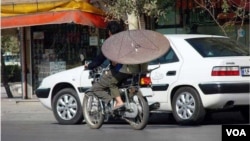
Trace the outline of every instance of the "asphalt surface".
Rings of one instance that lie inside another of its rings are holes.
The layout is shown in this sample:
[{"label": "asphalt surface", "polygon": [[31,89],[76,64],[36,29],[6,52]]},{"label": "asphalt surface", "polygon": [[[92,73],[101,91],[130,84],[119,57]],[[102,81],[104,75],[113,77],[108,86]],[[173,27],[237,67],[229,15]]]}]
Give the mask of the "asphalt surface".
[{"label": "asphalt surface", "polygon": [[[123,124],[116,121],[116,124],[111,123],[105,124],[101,129],[97,130],[92,130],[88,128],[85,123],[78,125],[59,125],[55,119],[52,112],[44,107],[36,98],[25,100],[22,99],[21,96],[14,96],[14,98],[8,98],[5,92],[1,87],[1,140],[4,141],[70,141],[68,140],[77,141],[98,141],[102,140],[109,141],[126,141],[130,140],[157,141],[209,141],[220,141],[221,136],[220,131],[220,126],[216,125],[208,125],[197,127],[182,127],[175,124],[168,124],[159,121],[159,116],[157,121],[160,124],[152,124],[147,126],[147,128],[141,131],[136,131],[132,129],[128,124]],[[163,121],[163,118],[160,120]]]}]

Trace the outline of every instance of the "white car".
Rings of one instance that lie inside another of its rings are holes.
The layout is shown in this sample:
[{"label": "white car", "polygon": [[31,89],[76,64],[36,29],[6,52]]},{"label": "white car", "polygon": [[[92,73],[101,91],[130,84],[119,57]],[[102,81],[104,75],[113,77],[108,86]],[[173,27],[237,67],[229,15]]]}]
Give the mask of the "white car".
[{"label": "white car", "polygon": [[166,35],[170,42],[172,48],[165,55],[151,62],[150,68],[157,66],[160,62],[160,68],[155,70],[151,73],[152,87],[155,95],[147,99],[152,102],[156,101],[160,103],[160,107],[156,111],[171,112],[178,123],[183,124],[196,124],[201,122],[204,118],[206,114],[206,111],[214,111],[228,109],[240,111],[245,118],[249,120],[249,112],[250,92],[249,88],[250,84],[250,63],[249,48],[241,46],[228,38],[220,36],[198,35]]},{"label": "white car", "polygon": [[[210,35],[176,35],[165,35],[170,42],[171,48],[166,54],[150,63],[149,69],[160,67],[151,72],[152,88],[154,93],[152,97],[146,97],[150,105],[157,102],[156,109],[150,112],[168,112],[173,113],[175,120],[181,124],[198,124],[204,119],[207,110],[230,109],[238,109],[247,120],[249,117],[249,100],[250,92],[249,88],[250,82],[250,58],[248,50],[226,37]],[[42,82],[36,91],[36,95],[43,105],[53,111],[55,117],[60,124],[74,124],[81,123],[83,119],[82,110],[81,106],[85,90],[91,87],[91,81],[89,78],[89,71],[85,71],[83,66],[58,73],[44,78]]]}]

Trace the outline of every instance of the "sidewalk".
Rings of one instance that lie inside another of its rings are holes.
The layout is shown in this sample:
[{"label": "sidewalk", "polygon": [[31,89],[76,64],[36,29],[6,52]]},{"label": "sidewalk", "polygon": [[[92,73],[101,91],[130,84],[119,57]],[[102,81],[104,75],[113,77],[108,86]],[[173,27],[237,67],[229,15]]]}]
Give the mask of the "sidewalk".
[{"label": "sidewalk", "polygon": [[39,102],[39,101],[36,96],[37,95],[32,95],[32,98],[30,99],[23,99],[22,93],[18,92],[11,93],[13,94],[13,98],[8,98],[6,91],[2,84],[1,85],[1,91],[0,89],[1,95],[1,101],[5,100],[12,101],[16,101],[16,103],[21,102]]},{"label": "sidewalk", "polygon": [[20,95],[14,95],[14,98],[8,98],[4,87],[1,84],[1,102],[0,100],[1,106],[1,121],[5,121],[24,120],[45,120],[50,119],[54,120],[53,113],[42,105],[39,100],[35,97],[31,99],[22,99],[22,96]]}]

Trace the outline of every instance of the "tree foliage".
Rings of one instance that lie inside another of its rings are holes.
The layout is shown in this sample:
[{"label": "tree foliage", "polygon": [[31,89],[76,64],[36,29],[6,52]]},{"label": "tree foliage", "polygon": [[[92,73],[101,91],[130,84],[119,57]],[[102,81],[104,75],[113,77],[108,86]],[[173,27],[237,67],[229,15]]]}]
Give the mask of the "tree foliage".
[{"label": "tree foliage", "polygon": [[244,24],[245,20],[248,19],[249,21],[249,11],[247,12],[246,10],[249,5],[249,0],[241,0],[240,3],[236,3],[236,1],[230,0],[222,0],[222,6],[221,4],[222,13],[220,13],[217,15],[214,14],[215,9],[215,5],[218,3],[221,3],[221,0],[194,0],[196,4],[198,4],[200,7],[208,12],[214,21],[218,26],[224,34],[225,36],[229,36],[229,33],[233,31],[231,30],[234,29],[235,23],[240,24],[240,29]]},{"label": "tree foliage", "polygon": [[166,13],[169,9],[175,5],[175,0],[104,0],[105,6],[106,6],[107,18],[110,19],[116,19],[120,20],[121,19],[126,20],[126,14],[130,14],[133,13],[138,17],[144,14],[148,16],[152,16],[156,18],[162,16],[164,17]]}]

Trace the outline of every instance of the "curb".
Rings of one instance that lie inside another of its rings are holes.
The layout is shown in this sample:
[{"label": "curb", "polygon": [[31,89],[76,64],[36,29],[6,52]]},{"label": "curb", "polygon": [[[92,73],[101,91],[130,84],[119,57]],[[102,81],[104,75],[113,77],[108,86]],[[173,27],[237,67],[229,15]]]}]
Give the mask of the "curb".
[{"label": "curb", "polygon": [[15,100],[16,103],[29,102],[41,102],[39,100],[35,100],[31,99],[32,100]]},{"label": "curb", "polygon": [[1,103],[6,102],[13,102],[17,104],[18,103],[24,103],[37,102],[41,102],[39,100],[35,98],[36,99],[29,99],[15,98],[1,98]]}]

